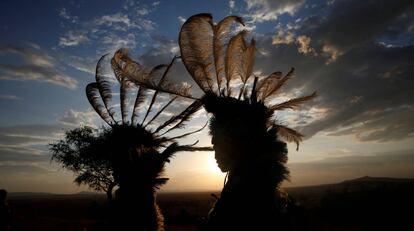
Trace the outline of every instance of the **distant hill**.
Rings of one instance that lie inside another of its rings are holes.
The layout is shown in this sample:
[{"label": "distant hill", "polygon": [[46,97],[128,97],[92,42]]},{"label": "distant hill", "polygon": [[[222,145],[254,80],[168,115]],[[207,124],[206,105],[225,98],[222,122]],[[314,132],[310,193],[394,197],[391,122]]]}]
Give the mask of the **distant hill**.
[{"label": "distant hill", "polygon": [[[320,194],[327,191],[335,191],[342,190],[345,188],[352,188],[359,187],[362,185],[391,185],[409,183],[407,184],[414,183],[414,179],[410,178],[399,178],[379,177],[375,177],[365,176],[363,177],[357,178],[343,181],[338,183],[326,184],[307,186],[289,187],[284,189],[286,192],[295,194],[299,192],[301,194]],[[104,195],[104,193],[87,191],[83,191],[75,194],[60,194],[41,192],[13,192],[9,193],[9,197],[33,197],[56,196],[91,196]],[[202,193],[200,194],[208,193],[212,193],[207,191],[208,192],[162,192],[159,194],[169,194],[169,195],[195,193],[195,194]],[[214,193],[219,194],[221,191],[214,191]]]},{"label": "distant hill", "polygon": [[405,183],[403,182],[410,183],[410,182],[413,183],[414,181],[414,179],[410,178],[398,178],[380,177],[376,177],[364,176],[364,177],[348,180],[341,182],[344,184],[349,183],[368,182],[373,182],[392,183]]},{"label": "distant hill", "polygon": [[8,197],[11,198],[17,198],[15,199],[22,198],[43,198],[62,197],[83,197],[98,196],[105,195],[104,193],[94,192],[83,191],[75,194],[59,194],[43,192],[12,192],[8,193]]},{"label": "distant hill", "polygon": [[379,177],[375,177],[366,176],[358,178],[347,180],[337,183],[317,185],[292,187],[285,188],[286,192],[306,191],[310,193],[320,193],[329,189],[332,190],[338,189],[342,189],[345,187],[359,186],[362,184],[371,184],[384,185],[404,183],[414,183],[414,178],[399,178]]},{"label": "distant hill", "polygon": [[53,193],[37,192],[10,192],[9,194],[8,192],[8,197],[38,197],[49,196],[54,195]]}]

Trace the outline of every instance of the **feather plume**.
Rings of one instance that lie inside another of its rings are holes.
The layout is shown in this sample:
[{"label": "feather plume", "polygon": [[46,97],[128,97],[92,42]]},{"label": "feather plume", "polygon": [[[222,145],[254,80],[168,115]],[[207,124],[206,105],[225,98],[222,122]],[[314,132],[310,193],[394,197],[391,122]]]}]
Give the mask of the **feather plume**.
[{"label": "feather plume", "polygon": [[121,79],[123,78],[123,73],[121,69],[118,65],[118,63],[117,63],[115,58],[112,58],[111,61],[111,66],[113,70],[115,76],[119,83],[120,81],[121,83]]},{"label": "feather plume", "polygon": [[200,88],[205,92],[214,92],[213,85],[214,60],[213,39],[214,33],[213,29],[212,16],[209,14],[199,14],[191,17],[185,22],[181,28],[179,35],[179,43],[182,60],[187,70]]},{"label": "feather plume", "polygon": [[285,126],[281,125],[276,125],[276,123],[274,127],[277,129],[278,136],[279,135],[284,138],[287,142],[295,142],[297,146],[297,150],[296,148],[297,151],[299,147],[299,144],[304,136],[300,133],[295,130]]},{"label": "feather plume", "polygon": [[305,102],[306,102],[316,97],[317,96],[316,92],[315,92],[310,95],[293,99],[283,102],[279,104],[274,105],[270,107],[270,111],[280,110],[287,109],[295,109]]},{"label": "feather plume", "polygon": [[244,52],[243,68],[243,72],[244,74],[242,79],[243,83],[246,83],[249,77],[252,75],[255,58],[254,53],[255,55],[255,41],[256,40],[252,39],[249,46],[248,46]]},{"label": "feather plume", "polygon": [[[112,59],[111,60],[112,67],[118,74],[115,75],[119,77],[117,77],[119,81],[123,78],[125,77],[129,79],[134,82],[140,82],[144,81],[145,82],[148,78],[149,74],[147,70],[140,64],[139,63],[134,61],[129,57],[127,52],[123,49],[119,49],[121,50],[116,51]],[[152,70],[152,71],[157,70],[162,67],[157,66],[157,67]]]},{"label": "feather plume", "polygon": [[242,79],[243,67],[243,57],[244,51],[246,48],[246,44],[244,38],[246,31],[241,31],[235,36],[230,39],[227,49],[225,57],[225,62],[226,82],[227,96],[230,96],[230,81],[238,76]]},{"label": "feather plume", "polygon": [[222,20],[216,25],[214,27],[214,58],[216,74],[216,78],[218,89],[218,93],[221,94],[221,85],[225,78],[225,71],[224,73],[225,66],[224,61],[225,51],[224,47],[225,41],[229,35],[230,26],[235,22],[239,23],[244,26],[244,23],[241,17],[235,16],[228,16]]},{"label": "feather plume", "polygon": [[[166,77],[170,69],[175,61],[175,59],[178,57],[174,57],[170,63],[166,68],[162,76],[157,85],[160,86],[162,86],[164,83]],[[151,111],[152,109],[153,104],[154,104],[159,91],[160,90],[156,90],[154,93],[147,111],[141,124],[142,125],[143,125],[147,117]],[[160,69],[158,68],[162,65],[159,65],[152,69]],[[152,72],[153,71],[151,71],[150,76]]]},{"label": "feather plume", "polygon": [[134,61],[125,54],[121,53],[123,50],[119,50],[113,58],[114,62],[119,69],[118,70],[121,76],[124,76],[134,83],[140,86],[148,89],[152,89],[156,91],[172,94],[192,99],[198,99],[191,95],[190,91],[191,85],[186,84],[182,85],[173,84],[168,81],[164,79],[161,84],[155,80],[161,72],[166,73],[165,69],[170,65],[163,64],[155,66],[151,71],[145,71],[144,67],[138,63]]},{"label": "feather plume", "polygon": [[186,111],[181,117],[178,123],[163,133],[162,135],[164,135],[169,132],[173,130],[178,128],[182,128],[185,124],[186,122],[190,120],[195,113],[202,107],[202,103],[200,101],[196,101],[188,107],[187,108],[185,111]]},{"label": "feather plume", "polygon": [[195,101],[185,109],[179,114],[170,118],[170,119],[165,122],[160,126],[156,129],[154,133],[156,133],[163,129],[169,125],[174,123],[178,121],[178,123],[172,128],[167,131],[167,132],[163,133],[164,134],[170,131],[173,129],[180,127],[181,125],[189,119],[191,118],[191,116],[201,108],[202,104],[200,101]]},{"label": "feather plume", "polygon": [[104,105],[112,119],[115,121],[114,117],[115,113],[115,112],[112,107],[109,106],[110,102],[112,98],[112,94],[110,81],[109,79],[110,77],[104,73],[103,74],[104,64],[104,59],[109,55],[107,54],[101,57],[98,62],[96,66],[96,70],[95,77],[98,89],[104,103]]},{"label": "feather plume", "polygon": [[213,151],[215,150],[211,147],[195,147],[192,145],[180,145],[176,142],[175,142],[171,144],[161,153],[162,160],[163,159],[165,162],[169,162],[169,159],[172,157],[174,153],[181,151]]},{"label": "feather plume", "polygon": [[147,124],[145,124],[144,128],[148,125],[152,123],[167,107],[179,97],[177,96],[175,96],[171,98],[170,101],[159,110]]},{"label": "feather plume", "polygon": [[252,39],[250,45],[246,47],[246,48],[243,52],[241,63],[242,69],[240,76],[243,84],[240,90],[239,97],[239,100],[244,92],[247,81],[250,77],[252,75],[255,57],[254,55],[255,53],[255,41],[256,40]]},{"label": "feather plume", "polygon": [[190,132],[177,136],[169,138],[168,137],[168,141],[169,141],[182,138],[195,133],[199,132],[205,128],[207,126],[208,122],[208,120],[201,128],[194,131]]},{"label": "feather plume", "polygon": [[122,122],[123,124],[127,124],[128,111],[127,107],[128,105],[127,96],[131,88],[130,84],[132,83],[128,80],[129,79],[123,78],[120,83],[120,102],[121,110]]},{"label": "feather plume", "polygon": [[98,87],[96,82],[92,82],[94,83],[89,83],[86,87],[86,94],[89,102],[94,109],[101,118],[109,125],[110,125],[115,122],[109,115],[109,114],[105,107],[101,104],[100,99],[100,97]]},{"label": "feather plume", "polygon": [[[165,73],[165,70],[164,69],[169,67],[169,65],[165,64],[162,64],[158,65],[152,68],[147,78],[148,79],[155,79],[161,72],[164,73]],[[173,58],[176,59],[176,57]]]},{"label": "feather plume", "polygon": [[170,83],[166,80],[162,86],[160,86],[153,82],[147,81],[149,82],[136,83],[149,89],[155,90],[157,91],[175,95],[191,99],[196,99],[194,100],[200,99],[191,95],[191,85],[185,84],[179,85]]},{"label": "feather plume", "polygon": [[291,68],[291,69],[282,79],[282,73],[280,72],[275,72],[258,82],[257,90],[259,94],[259,99],[263,101],[267,99],[269,97],[276,94],[281,87],[290,79],[293,77],[294,69],[295,68]]},{"label": "feather plume", "polygon": [[131,119],[131,123],[132,125],[136,125],[137,124],[136,120],[138,117],[141,106],[144,101],[146,96],[146,92],[147,90],[145,87],[141,86],[139,86],[139,88],[137,92],[135,101],[133,110]]}]

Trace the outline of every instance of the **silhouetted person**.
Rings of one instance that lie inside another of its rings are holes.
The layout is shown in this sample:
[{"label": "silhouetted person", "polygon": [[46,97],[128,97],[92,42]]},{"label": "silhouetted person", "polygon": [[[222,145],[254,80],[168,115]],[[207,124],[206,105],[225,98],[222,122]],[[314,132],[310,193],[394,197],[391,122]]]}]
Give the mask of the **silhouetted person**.
[{"label": "silhouetted person", "polygon": [[[179,145],[177,139],[187,136],[199,130],[176,136],[166,137],[164,134],[179,128],[197,111],[201,108],[201,104],[192,104],[181,113],[153,128],[151,123],[175,100],[172,99],[154,114],[150,114],[156,101],[158,92],[153,93],[152,97],[148,97],[149,104],[147,110],[142,111],[141,109],[148,93],[148,89],[141,87],[134,87],[127,77],[122,68],[138,71],[134,74],[141,78],[150,79],[154,85],[161,85],[165,79],[176,58],[173,59],[169,65],[158,65],[152,72],[141,71],[146,69],[138,63],[131,60],[127,55],[125,50],[118,50],[109,61],[106,54],[98,61],[96,69],[96,82],[90,83],[86,86],[86,93],[88,100],[97,113],[109,126],[85,149],[97,154],[106,156],[113,171],[113,176],[119,187],[116,192],[116,197],[114,203],[114,212],[108,227],[113,230],[133,230],[160,231],[164,230],[164,220],[160,210],[156,203],[156,191],[167,182],[169,178],[164,178],[165,165],[176,152],[183,151],[207,151],[213,149],[209,147],[195,147],[191,145]],[[110,86],[118,81],[121,101],[120,110],[121,120],[116,120],[114,107],[111,105],[112,91]],[[135,99],[130,117],[127,109],[129,96],[133,95],[133,91],[136,92]],[[158,84],[151,78],[158,78]],[[114,74],[108,73],[109,68]],[[168,125],[174,125],[171,129]],[[140,115],[141,111],[145,116]]]},{"label": "silhouetted person", "polygon": [[219,198],[210,212],[206,227],[207,230],[287,230],[289,221],[287,214],[289,210],[289,199],[285,194],[279,193],[279,188],[282,181],[288,178],[289,172],[285,165],[287,161],[287,150],[286,143],[278,139],[281,137],[290,142],[295,142],[298,146],[303,136],[297,131],[278,123],[275,113],[280,110],[297,108],[301,104],[315,97],[316,93],[274,104],[273,99],[280,89],[293,75],[293,68],[284,77],[281,72],[275,72],[266,77],[257,77],[253,73],[255,46],[255,40],[251,39],[250,43],[245,40],[246,31],[242,31],[232,35],[231,27],[233,23],[244,25],[243,19],[236,16],[228,16],[215,25],[210,14],[199,14],[191,17],[184,23],[180,31],[179,40],[182,61],[192,78],[205,94],[200,100],[207,112],[211,113],[210,128],[217,163],[222,172],[227,172],[227,180]]},{"label": "silhouetted person", "polygon": [[10,230],[11,211],[7,203],[7,191],[3,189],[0,189],[0,231],[5,231]]},{"label": "silhouetted person", "polygon": [[[171,88],[169,84],[160,85],[155,87],[145,79],[132,77],[131,79],[141,85],[158,91],[162,91],[198,100],[194,103],[200,103],[213,115],[210,124],[210,129],[217,162],[221,170],[228,173],[228,179],[218,200],[209,217],[206,229],[211,230],[285,230],[285,215],[288,200],[277,192],[281,182],[288,177],[288,171],[285,165],[287,158],[286,144],[278,139],[282,137],[289,142],[294,142],[298,145],[304,135],[296,131],[278,123],[274,115],[276,111],[296,108],[301,104],[315,97],[316,93],[307,96],[291,99],[277,104],[269,105],[285,82],[293,76],[293,67],[287,75],[283,76],[281,72],[275,72],[266,77],[259,78],[253,74],[255,43],[253,38],[249,44],[245,39],[247,31],[241,31],[232,36],[232,24],[237,23],[244,25],[243,20],[236,16],[228,16],[215,25],[210,14],[200,14],[189,17],[182,27],[179,36],[179,43],[182,61],[194,81],[205,94],[201,97],[189,94],[184,87]],[[129,68],[123,68],[127,73]]]},{"label": "silhouetted person", "polygon": [[228,177],[220,196],[210,214],[207,225],[207,230],[241,230],[247,228],[251,230],[285,230],[287,221],[284,217],[286,212],[287,200],[277,190],[281,182],[288,177],[288,171],[284,164],[286,160],[287,151],[285,142],[277,140],[277,130],[273,129],[268,130],[266,124],[269,113],[263,103],[251,103],[233,98],[220,98],[208,94],[203,100],[207,111],[212,112],[214,116],[211,120],[210,127],[217,163],[221,170],[228,173]]}]

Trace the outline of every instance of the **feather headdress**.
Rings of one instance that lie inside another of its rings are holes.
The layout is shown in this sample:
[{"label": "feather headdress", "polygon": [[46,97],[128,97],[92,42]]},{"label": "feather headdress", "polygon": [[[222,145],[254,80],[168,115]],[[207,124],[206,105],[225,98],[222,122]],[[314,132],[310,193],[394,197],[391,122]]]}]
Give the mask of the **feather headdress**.
[{"label": "feather headdress", "polygon": [[[165,163],[169,161],[173,154],[179,151],[211,151],[212,147],[195,147],[195,143],[191,145],[179,145],[177,140],[202,130],[206,125],[199,129],[184,134],[167,137],[166,133],[182,127],[202,106],[201,102],[196,101],[182,111],[161,123],[153,129],[149,128],[160,116],[179,96],[174,96],[156,111],[154,106],[161,89],[168,89],[167,76],[176,58],[166,65],[159,65],[148,71],[140,64],[129,59],[125,50],[120,50],[111,58],[107,55],[102,56],[96,66],[96,82],[89,83],[86,87],[86,94],[89,102],[97,113],[111,128],[106,129],[110,150],[114,166],[114,176],[121,186],[123,178],[138,178],[148,183],[150,187],[158,187],[166,182],[167,178],[161,178]],[[119,84],[120,106],[120,115],[121,119],[117,121],[115,106],[111,106],[113,90]],[[132,73],[143,80],[147,81],[146,85],[137,86],[130,79],[127,73]],[[181,96],[187,96],[189,87],[181,88]],[[175,87],[170,84],[170,89],[176,93],[180,93]],[[127,109],[132,98],[132,110]],[[149,89],[154,89],[152,96]],[[144,106],[148,107],[144,111]]]},{"label": "feather headdress", "polygon": [[[275,72],[265,77],[259,78],[253,74],[256,44],[254,39],[247,43],[245,38],[248,32],[241,31],[234,34],[231,29],[233,24],[245,25],[241,17],[233,16],[228,16],[216,24],[213,21],[211,14],[202,13],[192,16],[183,24],[179,36],[179,43],[182,61],[190,75],[205,94],[200,100],[208,112],[212,113],[216,120],[227,121],[241,120],[241,125],[246,126],[246,130],[253,129],[248,126],[254,119],[260,120],[254,122],[255,127],[261,123],[262,132],[272,130],[287,141],[296,143],[297,147],[302,140],[303,135],[293,129],[277,123],[272,118],[276,111],[287,109],[296,109],[302,104],[316,97],[316,92],[306,96],[292,99],[273,105],[269,102],[275,98],[284,84],[293,77],[294,71],[293,67],[285,76],[280,72]],[[126,68],[124,68],[131,80],[143,86],[190,98],[197,99],[184,89],[160,86],[152,87],[145,78],[141,78]],[[248,92],[248,84],[252,89]]]}]

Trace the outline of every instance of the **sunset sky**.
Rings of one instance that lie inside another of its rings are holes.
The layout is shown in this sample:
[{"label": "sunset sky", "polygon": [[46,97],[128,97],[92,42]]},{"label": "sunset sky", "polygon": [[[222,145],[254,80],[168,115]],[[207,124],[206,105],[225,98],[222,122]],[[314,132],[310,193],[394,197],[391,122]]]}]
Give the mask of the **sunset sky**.
[{"label": "sunset sky", "polygon": [[[64,131],[83,125],[100,127],[103,123],[88,103],[84,90],[87,83],[93,82],[96,62],[104,53],[111,53],[122,47],[128,48],[135,59],[147,66],[169,62],[179,51],[177,40],[181,24],[191,15],[207,12],[212,14],[216,22],[228,15],[234,14],[243,17],[250,34],[257,42],[255,73],[261,77],[276,71],[286,72],[294,66],[297,74],[283,89],[280,99],[310,93],[316,90],[320,96],[301,110],[277,114],[278,121],[297,129],[307,136],[297,152],[294,145],[289,145],[289,165],[292,179],[283,186],[297,186],[330,183],[363,176],[414,177],[414,0],[302,0],[158,1],[103,1],[99,0],[41,1],[4,0],[0,3],[0,187],[12,192],[20,191],[70,193],[88,190],[73,184],[73,173],[64,170],[51,161],[47,145],[62,137]],[[213,152],[178,153],[168,166],[166,176],[171,179],[162,189],[168,191],[221,190],[224,176],[216,166]],[[186,144],[199,140],[201,145],[210,145],[210,138],[206,129],[201,133],[181,141]],[[207,114],[202,110],[184,129],[196,129],[207,121]],[[190,79],[182,64],[178,62],[171,78]]]}]

